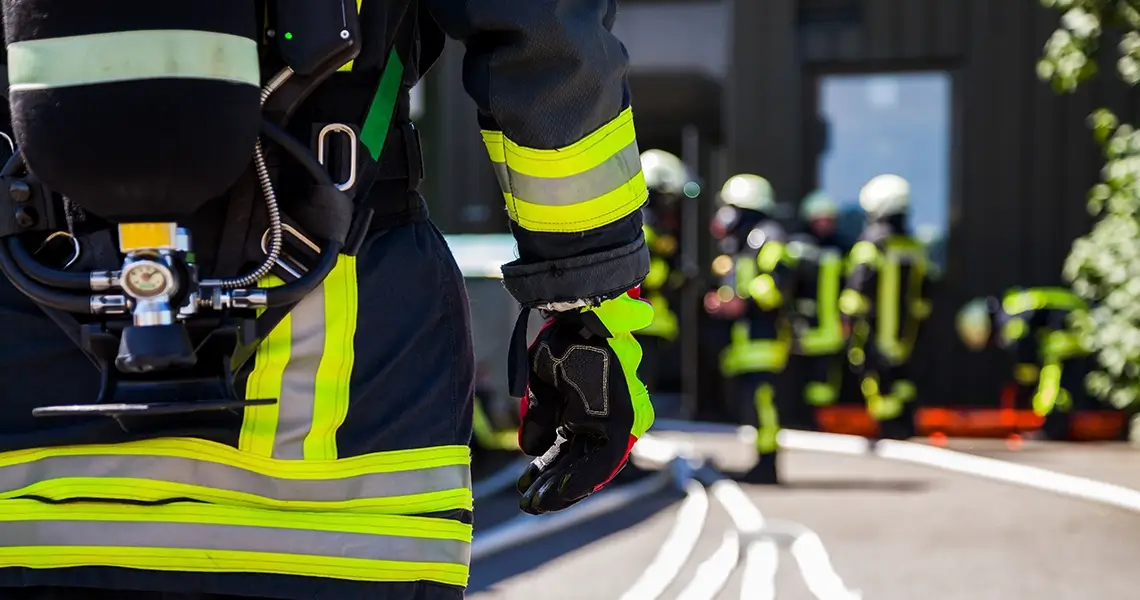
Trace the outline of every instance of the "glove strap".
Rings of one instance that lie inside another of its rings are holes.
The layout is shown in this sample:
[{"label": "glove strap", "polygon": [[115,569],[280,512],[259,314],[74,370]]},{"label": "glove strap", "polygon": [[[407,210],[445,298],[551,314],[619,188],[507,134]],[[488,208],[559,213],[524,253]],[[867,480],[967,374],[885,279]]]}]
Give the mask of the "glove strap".
[{"label": "glove strap", "polygon": [[508,348],[508,385],[510,395],[515,398],[522,398],[526,396],[530,370],[528,339],[528,329],[531,308],[522,308],[513,330],[510,344]]}]

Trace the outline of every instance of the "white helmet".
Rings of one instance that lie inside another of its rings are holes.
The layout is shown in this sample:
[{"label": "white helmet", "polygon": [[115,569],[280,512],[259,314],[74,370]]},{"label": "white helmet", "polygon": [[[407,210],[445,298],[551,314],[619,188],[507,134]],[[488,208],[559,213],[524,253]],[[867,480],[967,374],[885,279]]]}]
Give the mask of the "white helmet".
[{"label": "white helmet", "polygon": [[859,201],[860,206],[871,219],[878,220],[906,213],[909,208],[910,186],[908,182],[900,176],[891,174],[875,176],[860,190]]},{"label": "white helmet", "polygon": [[688,168],[678,157],[666,151],[653,149],[643,152],[640,157],[647,188],[653,191],[680,196],[683,192],[685,186],[689,181]]},{"label": "white helmet", "polygon": [[775,206],[771,184],[764,178],[754,174],[740,174],[729,178],[721,189],[719,197],[724,204],[742,209],[748,209],[760,212],[771,212]]},{"label": "white helmet", "polygon": [[806,221],[822,218],[838,218],[839,207],[825,192],[817,190],[808,195],[802,202],[800,214],[802,219]]}]

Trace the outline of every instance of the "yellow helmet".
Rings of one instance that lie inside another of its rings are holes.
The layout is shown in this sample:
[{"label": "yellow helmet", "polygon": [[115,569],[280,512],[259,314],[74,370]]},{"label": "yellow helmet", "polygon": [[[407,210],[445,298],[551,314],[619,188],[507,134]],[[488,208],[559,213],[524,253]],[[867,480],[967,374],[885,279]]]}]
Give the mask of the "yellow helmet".
[{"label": "yellow helmet", "polygon": [[975,298],[963,306],[958,312],[955,323],[957,332],[963,343],[971,350],[977,352],[985,349],[991,338],[993,330],[994,300],[990,298]]},{"label": "yellow helmet", "polygon": [[859,201],[860,206],[871,219],[878,220],[905,213],[909,210],[910,185],[905,179],[897,175],[885,174],[873,178],[860,190]]},{"label": "yellow helmet", "polygon": [[738,208],[754,210],[760,212],[771,212],[775,207],[772,186],[765,178],[752,174],[739,174],[728,179],[720,191],[719,198],[724,204]]},{"label": "yellow helmet", "polygon": [[676,196],[680,196],[684,191],[685,186],[690,180],[687,167],[681,159],[670,153],[662,150],[652,149],[641,153],[641,164],[647,188],[653,191]]}]

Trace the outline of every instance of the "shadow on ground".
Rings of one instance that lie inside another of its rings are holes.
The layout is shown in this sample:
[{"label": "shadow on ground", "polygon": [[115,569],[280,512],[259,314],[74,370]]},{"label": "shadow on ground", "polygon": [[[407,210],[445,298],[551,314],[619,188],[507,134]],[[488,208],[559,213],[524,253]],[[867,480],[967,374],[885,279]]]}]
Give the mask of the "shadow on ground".
[{"label": "shadow on ground", "polygon": [[[578,549],[602,540],[619,531],[635,526],[681,500],[684,496],[680,491],[670,489],[635,505],[601,517],[584,524],[520,547],[507,550],[473,563],[467,594],[493,590],[496,584],[540,567]],[[513,494],[504,494],[485,500],[476,509],[475,537],[478,539],[480,529],[488,529],[519,514],[517,500]]]},{"label": "shadow on ground", "polygon": [[931,489],[931,482],[924,480],[898,479],[889,480],[871,479],[795,479],[784,483],[776,489],[785,489],[791,491],[863,491],[893,493],[918,493],[927,491]]}]

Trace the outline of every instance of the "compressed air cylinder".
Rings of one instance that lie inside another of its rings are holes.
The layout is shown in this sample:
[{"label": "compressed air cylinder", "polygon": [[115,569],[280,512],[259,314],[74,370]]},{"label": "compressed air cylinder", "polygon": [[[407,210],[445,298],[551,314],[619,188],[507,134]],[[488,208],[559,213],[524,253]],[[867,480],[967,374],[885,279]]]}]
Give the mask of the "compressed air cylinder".
[{"label": "compressed air cylinder", "polygon": [[260,124],[260,82],[257,25],[253,0],[2,0],[9,75],[11,113],[17,143],[32,174],[91,213],[112,221],[165,221],[191,214],[204,203],[225,193],[251,163]]}]

